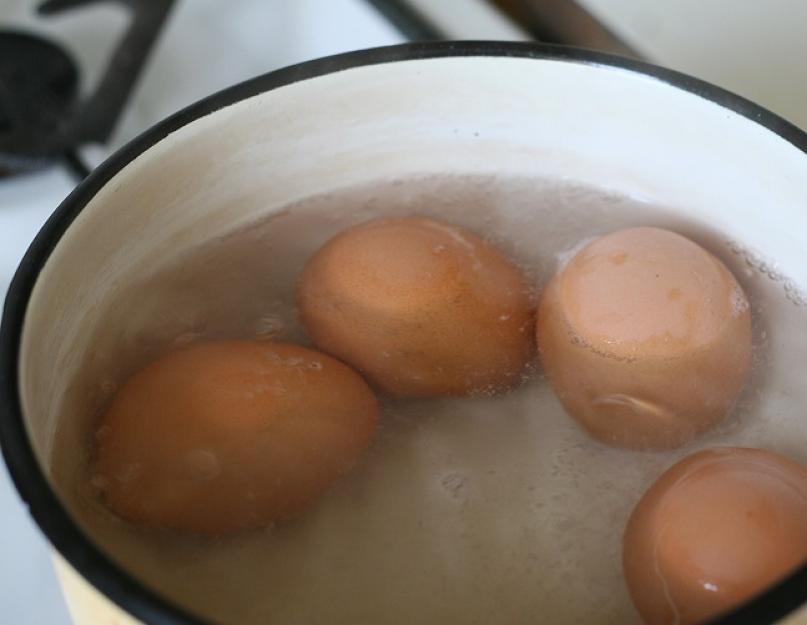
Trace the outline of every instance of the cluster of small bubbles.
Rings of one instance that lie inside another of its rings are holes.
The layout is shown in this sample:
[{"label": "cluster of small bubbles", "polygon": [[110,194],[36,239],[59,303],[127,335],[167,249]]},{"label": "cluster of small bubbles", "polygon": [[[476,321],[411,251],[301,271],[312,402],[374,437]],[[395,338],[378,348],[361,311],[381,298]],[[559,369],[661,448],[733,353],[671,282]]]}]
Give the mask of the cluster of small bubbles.
[{"label": "cluster of small bubbles", "polygon": [[[281,364],[283,361],[279,354],[272,351],[267,351],[262,354],[263,360],[267,361],[272,364],[270,366]],[[260,368],[261,373],[267,373],[270,371],[262,367]]]},{"label": "cluster of small bubbles", "polygon": [[757,266],[758,271],[767,277],[771,280],[775,282],[779,282],[783,279],[783,275],[779,272],[775,265],[771,264],[766,261],[759,261],[759,263]]},{"label": "cluster of small bubbles", "polygon": [[775,263],[769,262],[758,255],[746,249],[738,243],[731,241],[726,243],[731,252],[741,257],[746,265],[745,274],[750,278],[756,271],[774,282],[782,283],[786,297],[792,303],[800,307],[807,307],[807,296],[802,289],[791,280],[786,277],[777,267]]},{"label": "cluster of small bubbles", "polygon": [[178,347],[183,347],[189,345],[197,340],[201,337],[201,333],[194,331],[188,331],[180,334],[174,338],[172,342],[173,346]]},{"label": "cluster of small bubbles", "polygon": [[578,347],[582,347],[584,348],[589,346],[587,341],[580,336],[576,333],[570,332],[569,335],[569,340],[572,345]]},{"label": "cluster of small bubbles", "polygon": [[117,383],[112,380],[107,379],[102,381],[99,386],[99,390],[101,395],[107,398],[115,394],[118,389]]},{"label": "cluster of small bubbles", "polygon": [[791,280],[785,280],[784,285],[785,295],[790,302],[799,307],[807,307],[807,294]]},{"label": "cluster of small bubbles", "polygon": [[478,397],[482,398],[489,397],[494,397],[499,394],[499,391],[501,391],[501,386],[494,384],[485,384],[487,385],[475,388],[471,394],[472,397]]},{"label": "cluster of small bubbles", "polygon": [[259,318],[255,324],[254,331],[255,338],[258,340],[273,340],[281,333],[284,327],[284,323],[277,315],[268,314]]},{"label": "cluster of small bubbles", "polygon": [[123,483],[131,481],[137,478],[142,472],[142,464],[134,462],[136,463],[131,463],[123,467],[115,476],[118,481]]},{"label": "cluster of small bubbles", "polygon": [[744,249],[738,242],[731,240],[726,241],[726,245],[733,254],[738,255],[744,255]]},{"label": "cluster of small bubbles", "polygon": [[738,317],[747,311],[749,307],[749,302],[742,290],[738,287],[733,290],[730,299],[733,317]]},{"label": "cluster of small bubbles", "polygon": [[440,481],[441,486],[450,494],[453,499],[461,499],[468,480],[467,476],[457,472],[452,472],[443,476]]},{"label": "cluster of small bubbles", "polygon": [[534,380],[540,380],[544,377],[542,375],[532,363],[520,373],[518,383],[520,385],[524,385]]}]

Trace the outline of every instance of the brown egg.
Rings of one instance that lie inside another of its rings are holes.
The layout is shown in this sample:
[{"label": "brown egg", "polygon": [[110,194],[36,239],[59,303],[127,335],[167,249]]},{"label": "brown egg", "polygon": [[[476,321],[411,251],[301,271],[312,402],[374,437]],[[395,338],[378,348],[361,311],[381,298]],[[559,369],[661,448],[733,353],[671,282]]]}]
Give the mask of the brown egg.
[{"label": "brown egg", "polygon": [[130,378],[121,389],[102,418],[94,462],[95,482],[103,484],[103,496],[108,506],[121,517],[143,524],[202,533],[220,533],[252,528],[297,516],[355,464],[371,440],[378,413],[377,401],[363,379],[347,366],[323,354],[296,346],[264,342],[234,341],[201,344],[165,355]]},{"label": "brown egg", "polygon": [[517,383],[532,354],[533,318],[528,290],[519,270],[491,245],[468,231],[437,220],[420,217],[372,220],[340,233],[320,249],[306,265],[299,285],[298,302],[302,319],[315,345],[359,369],[375,384],[389,393],[402,396],[462,395],[496,390]]},{"label": "brown egg", "polygon": [[732,274],[717,258],[686,238],[666,230],[645,227],[618,231],[593,241],[576,254],[548,285],[539,304],[537,327],[538,348],[545,372],[567,411],[597,439],[617,446],[640,449],[664,449],[681,445],[728,416],[747,378],[751,352],[751,319],[746,297]]},{"label": "brown egg", "polygon": [[672,467],[659,478],[640,501],[629,520],[624,538],[623,564],[626,580],[633,601],[647,625],[689,625],[702,622],[744,602],[785,576],[807,559],[807,469],[788,459],[768,451],[739,448],[716,448],[695,453]]}]

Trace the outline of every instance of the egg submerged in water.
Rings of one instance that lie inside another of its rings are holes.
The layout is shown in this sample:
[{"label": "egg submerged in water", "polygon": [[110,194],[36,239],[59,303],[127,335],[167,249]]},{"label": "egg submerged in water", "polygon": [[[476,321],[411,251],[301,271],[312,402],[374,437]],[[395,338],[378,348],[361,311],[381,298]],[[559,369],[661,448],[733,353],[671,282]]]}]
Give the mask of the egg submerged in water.
[{"label": "egg submerged in water", "polygon": [[424,216],[374,220],[352,227],[329,240],[307,263],[298,286],[298,305],[303,323],[316,346],[358,369],[383,391],[399,396],[464,395],[495,391],[518,382],[533,353],[533,315],[528,288],[519,270],[494,247],[470,231]]},{"label": "egg submerged in water", "polygon": [[565,408],[595,438],[616,446],[639,449],[666,449],[682,445],[725,418],[732,409],[748,375],[751,352],[751,319],[747,299],[736,279],[717,258],[693,242],[671,231],[641,226],[608,234],[586,245],[555,276],[542,294],[537,317],[537,340],[540,359],[549,380]]},{"label": "egg submerged in water", "polygon": [[253,341],[206,342],[167,354],[133,375],[122,387],[101,419],[93,463],[95,485],[100,485],[102,498],[111,511],[135,523],[198,533],[215,534],[255,528],[297,517],[357,462],[373,436],[378,412],[377,400],[359,374],[329,356],[293,345]]},{"label": "egg submerged in water", "polygon": [[679,462],[662,475],[645,494],[632,513],[624,535],[623,564],[626,581],[635,605],[647,625],[696,625],[739,605],[781,579],[807,560],[807,469],[787,458],[768,451],[744,448],[715,448],[696,453]]}]

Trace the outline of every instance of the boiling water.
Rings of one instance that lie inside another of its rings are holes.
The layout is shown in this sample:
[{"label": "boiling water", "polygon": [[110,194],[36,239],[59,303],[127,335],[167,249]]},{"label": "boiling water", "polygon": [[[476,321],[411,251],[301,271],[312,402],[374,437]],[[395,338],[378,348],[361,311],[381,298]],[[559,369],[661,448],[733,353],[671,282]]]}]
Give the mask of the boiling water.
[{"label": "boiling water", "polygon": [[[639,622],[629,601],[621,572],[621,535],[632,506],[663,469],[697,449],[717,444],[765,447],[807,463],[807,388],[797,364],[807,360],[807,310],[799,290],[758,257],[704,225],[630,199],[566,183],[518,179],[455,177],[387,182],[306,199],[250,227],[185,253],[182,258],[120,293],[109,306],[74,391],[83,411],[64,420],[52,463],[60,491],[81,523],[114,558],[165,596],[218,623],[245,625],[375,624],[514,625],[531,623],[621,625]],[[160,352],[195,340],[245,336],[308,343],[294,312],[294,284],[307,258],[333,234],[367,218],[415,213],[436,216],[486,236],[521,265],[538,292],[568,253],[585,239],[623,227],[645,224],[671,228],[701,243],[729,265],[748,293],[754,314],[755,352],[752,378],[731,419],[684,449],[661,453],[612,449],[589,439],[564,412],[538,370],[529,372],[520,388],[491,398],[384,401],[380,432],[363,462],[298,522],[219,539],[205,539],[134,527],[111,514],[98,502],[87,463],[98,415],[122,379]]]}]

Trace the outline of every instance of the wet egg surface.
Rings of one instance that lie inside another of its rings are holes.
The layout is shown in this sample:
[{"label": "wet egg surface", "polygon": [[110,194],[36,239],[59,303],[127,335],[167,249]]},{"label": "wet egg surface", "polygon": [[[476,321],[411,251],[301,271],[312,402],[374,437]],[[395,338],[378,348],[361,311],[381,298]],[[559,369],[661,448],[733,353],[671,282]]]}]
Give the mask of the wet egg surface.
[{"label": "wet egg surface", "polygon": [[647,625],[692,625],[718,615],[759,593],[807,560],[807,470],[792,460],[768,451],[744,448],[716,448],[698,452],[677,463],[660,477],[642,498],[631,516],[625,533],[623,558],[626,580],[634,603]]},{"label": "wet egg surface", "polygon": [[121,517],[143,524],[202,533],[219,533],[265,526],[274,521],[294,518],[355,464],[372,438],[378,411],[375,398],[361,377],[343,364],[323,354],[297,346],[254,341],[204,343],[167,354],[128,379],[104,414],[97,435],[94,482],[101,488],[106,504]]},{"label": "wet egg surface", "polygon": [[302,321],[316,346],[356,367],[381,389],[398,396],[461,395],[494,391],[517,383],[533,352],[533,316],[527,287],[519,270],[490,244],[469,231],[438,220],[421,217],[372,220],[341,233],[324,245],[306,265],[299,287],[298,298]]},{"label": "wet egg surface", "polygon": [[663,449],[681,445],[725,418],[735,403],[748,374],[751,352],[751,318],[745,294],[731,273],[718,259],[679,234],[656,228],[633,228],[608,234],[584,246],[552,280],[542,296],[538,312],[537,337],[541,360],[549,379],[567,411],[596,438],[619,447]]}]

